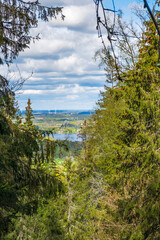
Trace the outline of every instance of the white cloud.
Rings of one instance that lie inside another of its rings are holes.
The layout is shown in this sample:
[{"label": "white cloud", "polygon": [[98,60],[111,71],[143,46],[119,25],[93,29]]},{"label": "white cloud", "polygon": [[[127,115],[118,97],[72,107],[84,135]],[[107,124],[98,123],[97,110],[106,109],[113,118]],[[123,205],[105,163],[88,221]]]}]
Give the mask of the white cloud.
[{"label": "white cloud", "polygon": [[64,7],[69,5],[73,5],[80,6],[88,4],[92,1],[90,0],[79,0],[81,1],[77,0],[53,0],[55,1],[51,0],[40,0],[39,2],[43,5],[51,6],[55,7],[56,6],[63,6],[61,7],[65,6]]},{"label": "white cloud", "polygon": [[[99,96],[99,91],[104,91],[105,78],[105,74],[103,70],[98,68],[98,63],[93,60],[94,55],[97,50],[102,47],[101,41],[97,36],[97,32],[95,28],[96,24],[96,14],[93,0],[40,0],[41,3],[48,6],[64,6],[63,11],[65,18],[64,22],[59,18],[53,20],[49,22],[40,22],[38,28],[32,29],[31,33],[35,36],[40,33],[41,39],[30,45],[30,49],[26,49],[16,61],[21,72],[21,76],[16,66],[11,66],[9,74],[1,65],[1,74],[5,72],[8,77],[16,80],[20,78],[20,77],[27,79],[20,94],[17,96],[21,110],[25,108],[28,98],[31,98],[33,109],[52,109],[56,107],[58,109],[74,109],[78,108],[82,109],[93,108]],[[124,1],[120,0],[116,2],[116,9],[122,8],[127,14],[127,18],[129,18],[130,13],[128,5],[133,2],[132,0]],[[112,0],[108,1],[104,1],[107,7],[112,7]],[[31,77],[32,70],[33,72]]]},{"label": "white cloud", "polygon": [[67,94],[66,99],[71,100],[75,100],[79,98],[79,96],[77,95],[68,95]]},{"label": "white cloud", "polygon": [[31,90],[30,89],[26,90],[22,91],[22,90],[17,93],[18,94],[30,95],[35,94],[33,95],[38,95],[43,94],[43,91],[41,90]]},{"label": "white cloud", "polygon": [[[99,93],[100,90],[104,90],[104,88],[102,87],[95,87],[81,86],[78,84],[70,84],[66,86],[66,85],[63,84],[54,89],[50,89],[46,90],[47,89],[42,90],[38,89],[31,89],[23,90],[19,91],[19,94],[27,95],[32,94],[40,95],[57,94],[62,94],[66,95],[69,100],[69,97],[67,96],[70,96],[70,99],[74,97],[78,97],[78,94],[87,93],[85,94],[95,93]],[[69,94],[71,95],[68,95]]]},{"label": "white cloud", "polygon": [[[74,108],[73,104],[77,107],[87,107],[92,108],[99,95],[99,90],[101,90],[105,82],[105,78],[104,71],[99,69],[96,62],[93,59],[95,52],[102,46],[95,29],[96,24],[94,3],[90,0],[83,0],[79,1],[75,0],[56,1],[48,0],[41,0],[42,4],[51,5],[56,4],[64,6],[63,12],[66,17],[64,21],[58,18],[46,23],[40,21],[38,29],[32,29],[32,33],[34,36],[40,33],[41,39],[30,45],[30,49],[26,49],[16,61],[21,72],[22,77],[27,78],[20,95],[18,95],[19,106],[24,109],[25,103],[27,98],[30,97],[33,104],[34,109],[47,108],[52,105],[52,100],[57,106],[57,108],[62,106],[65,108]],[[17,79],[19,76],[19,72],[16,68],[12,66],[11,71]],[[44,102],[39,106],[40,101]],[[29,75],[33,72],[32,76]]]},{"label": "white cloud", "polygon": [[73,29],[76,31],[89,31],[93,32],[95,31],[96,23],[96,15],[94,5],[94,3],[90,2],[89,4],[81,5],[82,6],[70,5],[68,6],[63,9],[63,14],[65,15],[65,19],[63,22],[60,17],[56,22],[54,19],[49,23],[53,26],[65,26],[69,28],[69,29]]}]

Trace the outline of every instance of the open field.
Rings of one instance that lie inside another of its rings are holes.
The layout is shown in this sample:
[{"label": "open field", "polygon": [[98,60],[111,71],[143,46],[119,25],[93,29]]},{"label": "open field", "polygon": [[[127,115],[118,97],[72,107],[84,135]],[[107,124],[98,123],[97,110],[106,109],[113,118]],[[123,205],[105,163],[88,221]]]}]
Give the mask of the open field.
[{"label": "open field", "polygon": [[[34,111],[33,114],[34,114],[34,118],[33,120],[34,124],[38,126],[40,129],[45,130],[53,130],[54,133],[78,133],[79,130],[82,125],[84,120],[90,117],[93,112],[85,111],[40,111]],[[25,118],[24,113],[23,111],[22,114],[23,118]]]}]

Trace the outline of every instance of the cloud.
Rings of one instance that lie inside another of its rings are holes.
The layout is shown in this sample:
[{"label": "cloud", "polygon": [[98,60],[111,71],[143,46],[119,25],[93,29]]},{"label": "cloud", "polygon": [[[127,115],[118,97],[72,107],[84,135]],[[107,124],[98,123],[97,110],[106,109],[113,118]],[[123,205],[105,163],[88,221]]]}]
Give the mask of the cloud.
[{"label": "cloud", "polygon": [[54,3],[53,0],[40,0],[39,2],[43,5],[52,6],[54,7],[59,6],[63,6],[61,7],[65,6],[64,7],[73,5],[80,6],[88,4],[92,1],[88,0],[80,0],[82,1],[74,0],[54,0]]},{"label": "cloud", "polygon": [[56,26],[65,26],[69,29],[73,29],[74,31],[93,32],[91,33],[95,32],[96,22],[96,15],[95,11],[94,4],[90,2],[89,4],[85,3],[87,4],[79,6],[74,5],[70,5],[64,8],[63,13],[65,15],[65,19],[63,22],[59,17],[57,21],[54,21],[54,18],[50,23],[51,25]]},{"label": "cloud", "polygon": [[26,90],[22,91],[22,90],[17,93],[19,94],[30,95],[35,94],[33,95],[37,94],[35,95],[42,94],[43,94],[43,91],[41,90],[31,90],[30,89]]},{"label": "cloud", "polygon": [[[56,21],[55,19],[49,22],[40,22],[38,28],[32,29],[31,34],[35,36],[40,33],[41,39],[30,45],[30,49],[27,49],[19,55],[15,65],[11,66],[9,75],[14,77],[15,79],[22,78],[26,79],[23,88],[20,92],[17,92],[17,98],[21,109],[25,108],[27,100],[30,97],[34,109],[50,109],[54,106],[61,109],[64,108],[71,109],[82,108],[80,109],[92,108],[97,100],[99,95],[99,91],[102,90],[105,82],[105,75],[103,69],[98,69],[98,64],[93,59],[95,52],[102,46],[99,38],[98,39],[95,27],[96,24],[94,3],[89,0],[83,0],[79,1],[71,0],[60,1],[54,1],[54,5],[64,6],[63,12],[66,17],[63,22],[59,17]],[[49,6],[53,4],[53,0],[41,0],[42,3]]]},{"label": "cloud", "polygon": [[71,94],[73,96],[79,96],[74,94],[86,93],[88,94],[91,93],[99,93],[99,91],[104,89],[103,87],[99,88],[100,87],[95,87],[81,86],[78,84],[72,84],[65,86],[67,85],[62,84],[54,89],[47,89],[49,90],[43,89],[45,90],[33,89],[21,90],[17,93],[25,95],[34,94],[39,95],[58,94],[63,94],[68,96],[68,94]]},{"label": "cloud", "polygon": [[68,95],[67,94],[66,99],[71,100],[75,100],[79,98],[79,96],[77,95]]},{"label": "cloud", "polygon": [[[63,22],[60,17],[47,22],[40,21],[38,28],[31,29],[31,34],[34,36],[40,34],[41,39],[30,45],[30,49],[27,49],[19,55],[15,64],[10,66],[9,70],[5,67],[1,65],[1,74],[3,74],[12,81],[20,79],[26,79],[23,88],[20,92],[17,92],[17,98],[20,108],[24,109],[27,103],[27,100],[30,96],[33,109],[51,109],[55,108],[64,109],[90,109],[95,107],[95,103],[98,99],[100,95],[100,91],[104,91],[105,77],[105,73],[103,69],[99,69],[98,65],[99,63],[93,60],[95,52],[102,47],[101,40],[97,38],[96,23],[96,14],[93,0],[40,0],[41,3],[48,6],[63,6],[63,12],[65,16],[65,20]],[[116,10],[122,8],[128,18],[130,18],[131,13],[129,4],[133,2],[132,0],[124,1],[121,0],[116,2]],[[104,1],[104,3],[107,8],[113,8],[112,1]]]}]

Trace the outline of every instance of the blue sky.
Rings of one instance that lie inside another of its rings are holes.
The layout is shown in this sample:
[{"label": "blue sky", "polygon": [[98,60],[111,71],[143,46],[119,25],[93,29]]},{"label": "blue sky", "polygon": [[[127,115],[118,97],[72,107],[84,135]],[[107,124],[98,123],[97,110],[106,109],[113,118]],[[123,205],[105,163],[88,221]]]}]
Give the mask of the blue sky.
[{"label": "blue sky", "polygon": [[[17,79],[21,77],[26,80],[21,91],[16,93],[19,106],[21,110],[25,109],[28,98],[30,98],[32,103],[32,107],[34,110],[45,109],[49,110],[54,109],[94,109],[96,103],[100,96],[100,91],[103,91],[105,82],[105,73],[103,68],[99,69],[98,62],[95,62],[93,58],[96,51],[102,47],[100,39],[98,39],[96,29],[95,7],[92,0],[41,0],[40,3],[50,6],[64,6],[64,15],[66,16],[64,21],[59,19],[50,21],[49,23],[40,22],[38,28],[31,31],[33,35],[40,33],[41,40],[31,45],[29,49],[20,54],[15,63],[10,68],[8,74],[6,69],[2,69],[1,72],[6,71],[5,75],[8,75],[10,79]],[[116,9],[122,9],[125,19],[129,18],[131,5],[138,4],[143,4],[142,0],[133,1],[131,0],[115,0]],[[112,0],[105,0],[106,7],[111,7]],[[155,1],[149,0],[147,1],[150,5]]]}]

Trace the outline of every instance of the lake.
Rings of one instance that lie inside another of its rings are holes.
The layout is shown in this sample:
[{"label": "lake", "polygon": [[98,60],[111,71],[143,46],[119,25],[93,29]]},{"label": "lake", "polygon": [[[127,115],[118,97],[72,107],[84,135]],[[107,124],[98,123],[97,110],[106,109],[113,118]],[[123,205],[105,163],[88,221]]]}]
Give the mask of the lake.
[{"label": "lake", "polygon": [[55,133],[54,135],[54,139],[59,140],[68,140],[73,142],[77,141],[81,142],[83,140],[78,136],[79,135],[74,133],[72,134],[66,134],[62,133],[60,134]]}]

